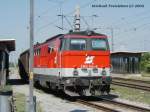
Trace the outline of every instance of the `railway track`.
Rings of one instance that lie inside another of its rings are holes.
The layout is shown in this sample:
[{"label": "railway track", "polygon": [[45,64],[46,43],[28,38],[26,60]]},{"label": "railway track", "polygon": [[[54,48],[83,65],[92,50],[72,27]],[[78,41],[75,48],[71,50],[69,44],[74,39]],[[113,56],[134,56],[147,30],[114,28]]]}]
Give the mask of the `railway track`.
[{"label": "railway track", "polygon": [[141,83],[150,84],[150,81],[147,81],[135,79],[129,79],[117,77],[113,77],[113,80],[117,80],[126,81],[136,82]]},{"label": "railway track", "polygon": [[107,112],[120,112],[118,111],[108,107],[106,107],[102,105],[94,104],[94,103],[83,100],[79,100],[79,98],[76,102],[83,104],[87,106],[89,106],[93,108],[95,108],[99,110],[101,110]]},{"label": "railway track", "polygon": [[121,86],[132,88],[138,89],[146,91],[150,91],[150,82],[148,81],[137,80],[131,79],[117,78],[113,78],[112,83],[112,84],[116,85]]},{"label": "railway track", "polygon": [[[150,109],[146,108],[140,107],[133,105],[128,104],[116,101],[108,99],[109,98],[103,98],[103,96],[99,97],[84,97],[86,98],[79,97],[75,98],[77,97],[71,98],[73,97],[68,97],[68,94],[67,97],[64,93],[64,95],[60,96],[58,94],[58,96],[66,99],[70,101],[71,101],[75,102],[74,101],[81,104],[94,108],[101,111],[108,112],[150,112]],[[53,91],[52,94],[54,94]],[[56,95],[57,97],[57,94],[55,94]]]},{"label": "railway track", "polygon": [[99,98],[102,100],[100,101],[94,102],[83,100],[78,99],[77,102],[91,107],[100,110],[107,112],[150,112],[150,109],[146,108],[140,107],[133,105],[128,104],[116,101],[104,98]]}]

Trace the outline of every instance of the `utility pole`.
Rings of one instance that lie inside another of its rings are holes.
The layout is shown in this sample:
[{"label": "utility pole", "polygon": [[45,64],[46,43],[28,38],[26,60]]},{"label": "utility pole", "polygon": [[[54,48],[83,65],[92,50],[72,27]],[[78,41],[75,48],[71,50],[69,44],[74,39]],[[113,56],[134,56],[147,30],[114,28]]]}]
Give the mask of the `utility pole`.
[{"label": "utility pole", "polygon": [[94,14],[91,16],[92,20],[92,26],[91,24],[92,28],[91,26],[92,30],[94,27],[94,18],[98,17],[98,15]]},{"label": "utility pole", "polygon": [[33,99],[33,54],[34,40],[34,0],[30,0],[30,48],[29,63],[29,112],[35,112],[34,104]]},{"label": "utility pole", "polygon": [[58,16],[62,17],[61,18],[61,26],[62,24],[61,29],[64,30],[64,24],[63,20],[64,22],[63,9],[63,2],[61,0],[59,3],[60,10],[60,14]]},{"label": "utility pole", "polygon": [[111,42],[112,48],[112,52],[114,52],[114,30],[111,26],[110,31],[111,29]]},{"label": "utility pole", "polygon": [[61,19],[62,29],[63,31],[64,25],[63,20],[64,22],[63,10],[62,5],[63,7],[63,3],[60,2],[60,9]]}]

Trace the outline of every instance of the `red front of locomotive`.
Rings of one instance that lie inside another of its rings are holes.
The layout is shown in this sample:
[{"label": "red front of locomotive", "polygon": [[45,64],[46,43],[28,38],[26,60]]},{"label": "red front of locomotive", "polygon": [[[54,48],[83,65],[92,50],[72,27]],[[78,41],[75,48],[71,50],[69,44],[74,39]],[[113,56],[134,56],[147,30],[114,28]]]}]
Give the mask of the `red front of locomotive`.
[{"label": "red front of locomotive", "polygon": [[81,35],[73,34],[71,35],[69,34],[60,39],[61,41],[60,47],[59,52],[60,50],[59,56],[60,68],[62,69],[60,74],[63,80],[64,78],[65,80],[65,84],[64,85],[69,87],[74,86],[80,88],[78,89],[83,91],[80,93],[83,93],[84,89],[91,87],[90,88],[90,92],[92,89],[92,93],[95,93],[96,90],[103,92],[106,91],[108,94],[110,90],[111,77],[110,76],[110,53],[109,46],[107,38],[107,36],[103,35]]}]

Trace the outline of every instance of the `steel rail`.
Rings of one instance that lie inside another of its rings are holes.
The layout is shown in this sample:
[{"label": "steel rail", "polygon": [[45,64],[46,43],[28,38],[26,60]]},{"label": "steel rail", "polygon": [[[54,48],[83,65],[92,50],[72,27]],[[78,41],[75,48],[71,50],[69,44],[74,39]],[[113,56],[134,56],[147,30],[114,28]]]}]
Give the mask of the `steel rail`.
[{"label": "steel rail", "polygon": [[112,84],[120,86],[128,87],[131,88],[138,89],[146,91],[150,91],[150,87],[138,84],[133,84],[125,82],[113,81],[112,80]]},{"label": "steel rail", "polygon": [[101,98],[103,101],[113,104],[125,107],[136,110],[142,112],[150,112],[150,109],[146,108],[133,105],[121,102],[115,101],[116,100],[112,100],[105,98]]},{"label": "steel rail", "polygon": [[129,79],[117,77],[113,77],[113,81],[114,80],[118,81],[116,80],[121,81],[128,81],[141,83],[148,84],[150,84],[150,81],[147,81],[135,79]]},{"label": "steel rail", "polygon": [[[118,106],[130,109],[141,112],[150,112],[150,109],[146,108],[133,105],[132,105],[125,103],[112,100],[105,98],[101,98],[97,97],[100,99],[101,99],[101,103],[104,102],[109,104],[118,105]],[[99,104],[95,104],[95,103],[83,100],[79,99],[75,102],[79,102],[78,103],[86,105],[91,107],[94,108],[107,112],[120,112],[120,110],[116,110],[112,108],[114,107],[110,108],[112,107],[107,107]],[[98,103],[97,101],[96,103]]]},{"label": "steel rail", "polygon": [[78,103],[86,105],[91,107],[94,108],[107,112],[121,112],[116,110],[115,110],[111,108],[100,105],[98,105],[88,101],[78,99],[76,102],[78,102]]}]

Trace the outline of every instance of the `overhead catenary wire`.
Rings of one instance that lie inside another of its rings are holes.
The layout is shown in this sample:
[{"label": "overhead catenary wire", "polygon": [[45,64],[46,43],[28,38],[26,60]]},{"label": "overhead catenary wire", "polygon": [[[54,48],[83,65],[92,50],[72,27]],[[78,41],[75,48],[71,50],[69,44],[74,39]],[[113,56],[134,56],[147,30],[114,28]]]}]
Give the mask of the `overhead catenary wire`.
[{"label": "overhead catenary wire", "polygon": [[84,16],[81,16],[81,18],[87,26],[87,29],[91,28],[90,27],[88,23],[85,19]]},{"label": "overhead catenary wire", "polygon": [[[36,20],[40,18],[41,19],[44,14],[45,16],[48,12],[49,14],[49,12],[52,7],[50,7],[48,8],[39,14],[35,16],[36,18]],[[56,0],[47,0],[51,2],[53,1],[53,3],[57,3],[56,4],[55,8],[58,4],[63,4],[69,0],[58,1]],[[60,10],[60,12],[61,12],[61,11]]]},{"label": "overhead catenary wire", "polygon": [[[50,23],[44,25],[39,28],[36,29],[36,33],[39,33],[40,30],[49,26],[50,25],[57,26],[53,23],[57,23],[55,22],[59,20],[58,17],[56,20],[55,18],[52,22],[48,22]],[[60,1],[58,1],[54,0],[56,1],[52,0],[47,0],[49,1],[53,1],[55,3],[59,3],[60,6],[61,4],[61,8],[59,5],[60,9],[60,13],[63,14],[62,7],[62,4],[68,1],[66,0]],[[52,7],[49,8],[42,13],[40,13],[42,14],[37,16],[38,18],[37,19],[41,18],[39,19],[41,19],[42,16],[47,14],[51,8]],[[63,22],[62,20],[62,24],[63,26]]]},{"label": "overhead catenary wire", "polygon": [[[123,33],[131,33],[129,32],[133,33],[131,32],[135,31],[139,29],[143,29],[141,28],[144,27],[150,24],[148,23],[150,22],[141,24],[138,23],[142,23],[140,22],[146,19],[148,20],[150,17],[149,18],[150,15],[147,16],[147,15],[143,17],[144,16],[140,16],[142,13],[142,15],[146,13],[146,14],[149,13],[149,9],[148,11],[143,11],[145,12],[139,13],[128,17],[133,17],[139,15],[140,18],[136,19],[135,19],[132,21],[126,21],[124,20],[129,20],[125,18],[121,21],[125,23],[123,24],[120,23],[122,27],[119,29],[123,29],[124,30],[114,35],[117,36],[123,35]],[[119,25],[114,25],[116,26],[120,25],[118,24]],[[124,27],[126,28],[123,28]]]},{"label": "overhead catenary wire", "polygon": [[115,35],[115,36],[119,36],[124,34],[125,33],[133,33],[133,31],[137,31],[137,30],[142,28],[143,27],[147,25],[150,25],[150,22],[142,24],[141,24],[137,26],[131,28],[131,27],[123,31],[116,34]]},{"label": "overhead catenary wire", "polygon": [[[150,12],[150,10],[145,10],[147,11],[142,11],[142,12],[130,15],[129,16],[121,17],[121,19],[119,19],[112,23],[112,25],[118,26],[119,25],[124,21],[122,20],[125,20],[126,19],[127,21],[127,17],[129,19],[130,17],[130,19],[137,16],[140,17],[142,15],[144,15]],[[134,19],[135,21],[135,18]],[[119,23],[119,24],[118,25],[118,23]]]},{"label": "overhead catenary wire", "polygon": [[[128,17],[138,16],[139,15],[144,14],[150,11],[148,10],[141,12],[134,15],[129,15]],[[49,0],[47,1],[51,1],[56,3],[63,2],[61,3],[66,2],[66,0],[62,1]],[[93,1],[91,2],[90,2],[86,4],[85,4],[80,8],[84,7],[83,8],[89,4],[94,2]],[[45,26],[49,26],[50,24],[46,25],[42,25]],[[38,28],[40,29],[44,28],[43,26],[42,28]],[[54,20],[57,21],[59,20]],[[94,0],[94,1],[95,1],[96,0]],[[72,13],[72,12],[71,11],[71,13]],[[127,18],[127,17],[126,16],[126,18]],[[118,24],[118,21],[117,22]]]},{"label": "overhead catenary wire", "polygon": [[68,20],[66,16],[64,16],[65,19],[70,26],[72,30],[73,28],[73,27],[70,21]]},{"label": "overhead catenary wire", "polygon": [[[129,16],[125,17],[120,20],[122,22],[119,22],[117,21],[118,24],[114,24],[111,26],[116,27],[119,29],[119,32],[115,33],[117,32],[114,33],[114,37],[123,36],[125,37],[125,35],[129,37],[131,37],[131,34],[129,34],[135,32],[140,29],[142,32],[143,30],[141,29],[145,27],[147,28],[149,24],[146,24],[149,22],[142,21],[146,23],[139,24],[141,23],[141,20],[148,20],[149,15],[145,15],[147,16],[144,15],[149,13],[149,11],[147,10],[145,11],[143,11],[139,13],[133,14]],[[39,30],[39,31],[43,30],[42,31],[49,27],[50,26],[51,26],[55,27],[59,25],[55,25],[61,20],[59,19],[55,19],[55,20],[51,22],[44,25]],[[64,16],[69,17],[73,17],[68,15],[70,15],[75,11],[73,11]],[[65,19],[69,26],[70,27],[72,26],[68,23],[66,19]],[[87,25],[84,21],[83,19],[83,21],[87,27],[88,26],[90,25]],[[138,16],[138,18],[134,18],[133,20],[133,17],[135,17]],[[90,23],[88,22],[87,22],[88,24]],[[100,16],[103,17],[105,16]],[[66,29],[68,28],[63,28]],[[122,24],[123,22],[123,26]],[[128,22],[128,26],[127,24]]]},{"label": "overhead catenary wire", "polygon": [[148,19],[146,20],[150,19],[150,16],[149,18],[150,15],[148,17],[144,17],[139,19],[137,19],[133,21],[125,21],[124,19],[124,24],[120,25],[123,27],[126,27],[123,29],[130,29],[128,28],[129,26],[134,28],[133,29],[137,28],[135,27],[140,25],[135,25],[141,23],[141,21],[145,20]]},{"label": "overhead catenary wire", "polygon": [[[43,29],[51,25],[53,24],[51,23],[57,23],[55,22],[59,21],[59,19],[55,19],[55,20],[48,23],[38,28],[37,29],[38,32]],[[96,1],[94,0],[93,0],[89,2],[85,4],[84,4],[79,8],[82,9],[80,8],[84,8],[88,6],[90,6],[88,5],[92,3]],[[74,10],[69,13],[65,15],[67,16],[74,13],[75,10]]]}]

